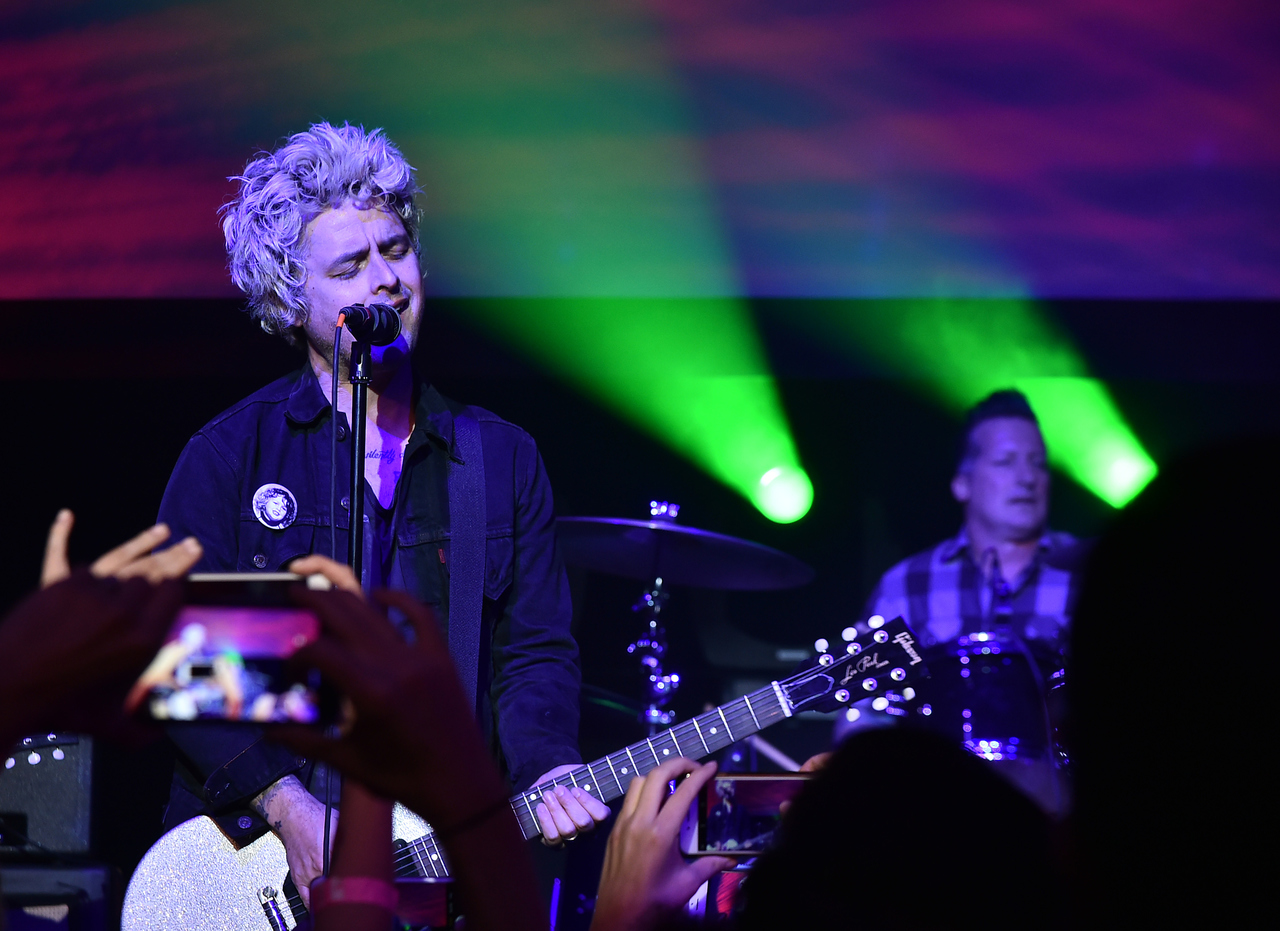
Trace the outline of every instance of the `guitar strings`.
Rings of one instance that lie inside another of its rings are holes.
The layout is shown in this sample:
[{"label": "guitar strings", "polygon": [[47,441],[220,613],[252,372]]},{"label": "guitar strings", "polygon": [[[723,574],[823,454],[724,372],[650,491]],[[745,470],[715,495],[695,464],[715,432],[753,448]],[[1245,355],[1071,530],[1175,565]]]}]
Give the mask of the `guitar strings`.
[{"label": "guitar strings", "polygon": [[[626,793],[620,778],[614,783],[620,791],[615,793],[603,783],[593,767],[604,773],[607,766],[612,777],[617,771],[629,776],[645,775],[660,764],[662,756],[669,756],[671,749],[686,757],[701,758],[758,731],[763,726],[785,716],[770,687],[702,714],[651,737],[522,792],[510,802],[525,839],[529,839],[542,833],[536,819],[529,811],[540,802],[543,793],[554,786],[569,787],[597,785],[596,797],[609,801]],[[433,831],[407,843],[398,851],[393,863],[398,874],[410,869],[414,874],[439,878],[448,877],[448,870]],[[767,696],[773,702],[772,710],[751,705],[749,699],[761,700]]]},{"label": "guitar strings", "polygon": [[[606,803],[626,793],[620,774],[627,777],[628,787],[632,778],[644,775],[656,768],[674,750],[678,756],[701,759],[769,726],[788,715],[782,706],[775,685],[771,685],[673,726],[662,732],[519,793],[510,802],[523,836],[530,839],[542,833],[534,811],[546,791],[554,786],[571,787],[596,786],[595,797]],[[397,874],[408,869],[416,875],[444,878],[450,873],[433,831],[403,845],[394,859]],[[822,668],[810,667],[776,683],[782,689]],[[607,770],[617,792],[601,778]],[[720,735],[721,725],[727,733]]]}]

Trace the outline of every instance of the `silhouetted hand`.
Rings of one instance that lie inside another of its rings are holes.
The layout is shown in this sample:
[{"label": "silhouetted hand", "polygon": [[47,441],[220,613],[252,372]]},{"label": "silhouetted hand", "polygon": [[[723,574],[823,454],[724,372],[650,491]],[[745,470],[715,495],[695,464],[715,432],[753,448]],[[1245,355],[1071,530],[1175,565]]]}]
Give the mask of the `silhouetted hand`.
[{"label": "silhouetted hand", "polygon": [[[153,583],[184,576],[201,557],[203,549],[193,536],[155,555],[151,551],[170,536],[169,528],[163,524],[156,524],[100,557],[88,568],[91,574],[98,577],[112,576],[121,579],[141,577]],[[41,589],[71,576],[71,570],[67,556],[69,536],[74,525],[74,515],[69,509],[62,509],[57,514],[48,534],[41,576]]]},{"label": "silhouetted hand", "polygon": [[[310,883],[321,875],[323,866],[324,806],[306,790],[295,776],[290,775],[278,780],[261,793],[253,802],[284,844],[290,871],[304,905],[310,908]],[[350,567],[322,555],[314,554],[291,561],[288,570],[302,576],[321,575],[336,589],[349,592],[363,599],[363,590]],[[337,837],[338,811],[330,813],[331,838]],[[344,780],[343,789],[345,794],[354,783]]]},{"label": "silhouetted hand", "polygon": [[351,592],[363,598],[363,590],[350,566],[318,554],[312,554],[293,560],[289,565],[289,571],[299,575],[306,576],[317,574],[324,576],[334,588]]},{"label": "silhouetted hand", "polygon": [[[734,859],[709,856],[686,860],[679,848],[679,834],[682,822],[702,786],[715,775],[715,763],[700,765],[684,757],[665,762],[649,773],[632,780],[609,838],[591,931],[644,931],[685,905],[700,886],[718,872],[735,867]],[[668,783],[682,773],[691,773],[672,794],[668,795]]]},{"label": "silhouetted hand", "polygon": [[297,751],[328,762],[381,797],[399,800],[431,823],[448,854],[468,924],[475,931],[545,931],[548,918],[540,906],[534,870],[501,779],[485,744],[431,611],[404,592],[375,592],[374,601],[400,609],[412,622],[418,635],[411,645],[377,609],[349,591],[313,591],[297,587],[295,600],[315,611],[323,626],[320,639],[295,653],[295,660],[318,669],[344,691],[354,713],[340,739],[328,739],[308,728],[280,727],[274,735]]},{"label": "silhouetted hand", "polygon": [[411,645],[375,606],[346,591],[319,592],[299,588],[294,596],[299,603],[314,610],[322,623],[322,637],[296,653],[293,662],[312,666],[333,681],[348,699],[355,714],[340,739],[329,739],[307,728],[282,727],[274,731],[275,737],[301,753],[329,762],[382,796],[399,800],[431,822],[441,833],[504,800],[507,794],[483,741],[431,610],[403,592],[375,592],[374,601],[400,609],[413,623],[417,641]]},{"label": "silhouetted hand", "polygon": [[801,766],[799,771],[803,773],[814,773],[819,771],[826,767],[833,756],[833,752],[829,751],[813,755],[806,760]]},{"label": "silhouetted hand", "polygon": [[123,698],[132,684],[163,642],[183,597],[179,583],[171,581],[154,586],[140,577],[125,581],[96,578],[90,571],[82,570],[25,598],[0,624],[0,729],[6,738],[49,728],[122,735],[133,729],[123,713]]}]

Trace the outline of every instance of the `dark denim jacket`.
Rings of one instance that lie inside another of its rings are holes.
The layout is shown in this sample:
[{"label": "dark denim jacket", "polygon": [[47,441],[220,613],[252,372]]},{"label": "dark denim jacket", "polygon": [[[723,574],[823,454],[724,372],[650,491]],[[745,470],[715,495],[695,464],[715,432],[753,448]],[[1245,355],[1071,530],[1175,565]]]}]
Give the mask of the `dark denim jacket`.
[{"label": "dark denim jacket", "polygon": [[[480,425],[485,464],[487,522],[486,569],[477,708],[482,727],[515,788],[522,789],[555,764],[581,762],[577,747],[579,674],[576,645],[570,632],[571,608],[567,579],[556,545],[551,489],[534,442],[524,431],[479,408],[467,408]],[[330,552],[329,477],[331,430],[329,407],[309,366],[267,386],[218,416],[192,438],[177,462],[162,501],[159,518],[171,526],[174,541],[194,534],[205,549],[196,571],[281,571],[297,556]],[[414,596],[434,606],[447,630],[450,525],[446,476],[453,443],[453,415],[464,408],[420,381],[417,386],[416,425],[406,450],[404,471],[397,485],[392,522],[404,580]],[[166,825],[203,813],[232,815],[218,820],[234,835],[261,829],[262,822],[244,812],[247,801],[280,776],[303,771],[307,762],[260,739],[260,732],[247,726],[169,728],[180,751],[180,770]],[[297,514],[290,526],[274,530],[258,520],[251,501],[265,483],[285,486],[297,501]],[[344,560],[348,543],[349,431],[344,417],[339,420],[337,554]]]}]

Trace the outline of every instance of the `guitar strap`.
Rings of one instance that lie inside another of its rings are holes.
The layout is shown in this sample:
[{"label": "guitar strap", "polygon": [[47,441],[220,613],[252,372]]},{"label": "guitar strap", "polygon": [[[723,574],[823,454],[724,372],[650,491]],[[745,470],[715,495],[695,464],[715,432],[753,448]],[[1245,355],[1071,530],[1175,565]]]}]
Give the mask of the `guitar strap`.
[{"label": "guitar strap", "polygon": [[454,415],[454,455],[450,458],[447,477],[451,540],[449,575],[448,641],[450,653],[464,689],[475,713],[485,569],[485,550],[487,522],[483,455],[479,423],[466,411]]}]

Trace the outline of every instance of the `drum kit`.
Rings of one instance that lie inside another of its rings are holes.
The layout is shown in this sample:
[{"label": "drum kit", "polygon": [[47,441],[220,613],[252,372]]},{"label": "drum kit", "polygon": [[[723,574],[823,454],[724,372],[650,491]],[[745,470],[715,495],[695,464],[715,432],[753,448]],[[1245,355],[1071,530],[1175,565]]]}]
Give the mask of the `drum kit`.
[{"label": "drum kit", "polygon": [[[800,587],[812,581],[816,571],[796,557],[758,543],[677,523],[679,504],[651,500],[648,520],[607,517],[562,517],[557,522],[558,542],[567,565],[650,583],[631,608],[643,620],[639,635],[626,648],[638,660],[647,688],[647,704],[639,715],[651,734],[676,720],[667,706],[680,684],[680,674],[664,667],[667,639],[662,615],[673,585],[732,591],[773,591]],[[1041,760],[1056,766],[1066,761],[1060,748],[1056,747],[1046,713],[1045,693],[1061,682],[1044,683],[1020,643],[1005,632],[969,634],[929,659],[934,678],[921,691],[927,700],[924,725],[956,740],[976,755],[992,761]]]}]

